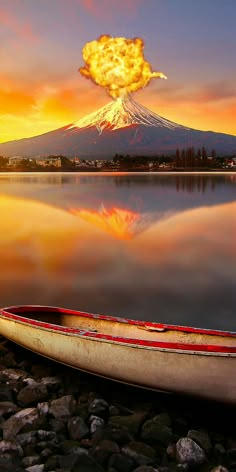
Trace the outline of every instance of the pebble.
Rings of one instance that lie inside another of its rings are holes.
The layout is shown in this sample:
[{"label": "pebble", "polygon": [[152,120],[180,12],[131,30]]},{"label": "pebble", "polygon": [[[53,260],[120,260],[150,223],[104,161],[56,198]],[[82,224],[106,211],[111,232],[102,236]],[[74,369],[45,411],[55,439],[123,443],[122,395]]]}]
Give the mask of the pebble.
[{"label": "pebble", "polygon": [[132,388],[96,378],[73,370],[41,358],[7,341],[0,337],[0,470],[4,472],[170,472],[189,472],[193,469],[214,472],[232,472],[236,470],[236,446],[235,433],[236,413],[233,407],[206,405],[198,400],[170,396]]}]

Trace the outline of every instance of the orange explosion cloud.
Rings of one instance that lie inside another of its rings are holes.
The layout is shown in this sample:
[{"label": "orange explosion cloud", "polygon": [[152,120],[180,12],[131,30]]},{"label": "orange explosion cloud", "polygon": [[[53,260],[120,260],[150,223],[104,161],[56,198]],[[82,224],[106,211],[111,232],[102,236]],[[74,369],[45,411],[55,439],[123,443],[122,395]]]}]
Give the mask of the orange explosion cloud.
[{"label": "orange explosion cloud", "polygon": [[152,78],[167,78],[162,72],[153,72],[149,63],[145,60],[143,55],[144,43],[141,38],[130,39],[119,37],[114,38],[109,35],[102,35],[96,40],[86,43],[83,49],[83,58],[86,66],[80,68],[79,70],[82,75],[92,80],[98,85],[103,86],[114,99],[136,91],[146,86]]}]

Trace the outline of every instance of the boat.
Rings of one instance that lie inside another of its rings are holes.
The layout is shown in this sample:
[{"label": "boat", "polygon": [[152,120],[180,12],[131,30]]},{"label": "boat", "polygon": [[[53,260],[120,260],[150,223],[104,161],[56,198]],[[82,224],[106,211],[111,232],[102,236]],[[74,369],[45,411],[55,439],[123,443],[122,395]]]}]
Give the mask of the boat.
[{"label": "boat", "polygon": [[120,318],[71,310],[63,308],[34,305],[29,306],[15,306],[0,309],[0,334],[12,341],[34,352],[53,360],[84,371],[114,380],[155,390],[160,390],[199,397],[229,403],[236,403],[236,332],[203,329]]}]

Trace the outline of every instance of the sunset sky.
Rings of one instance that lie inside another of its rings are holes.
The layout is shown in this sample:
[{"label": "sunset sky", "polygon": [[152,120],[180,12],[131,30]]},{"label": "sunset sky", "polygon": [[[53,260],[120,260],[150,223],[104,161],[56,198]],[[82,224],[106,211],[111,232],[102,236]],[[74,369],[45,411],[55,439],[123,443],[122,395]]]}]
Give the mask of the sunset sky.
[{"label": "sunset sky", "polygon": [[148,87],[134,94],[134,99],[166,118],[197,129],[218,131],[236,135],[236,0],[21,0],[0,0],[0,142],[37,135],[55,129],[79,119],[85,115],[108,103],[111,99],[103,88],[95,85],[80,75],[78,68],[84,65],[81,52],[84,44],[97,38],[102,34],[131,38],[142,37],[145,43],[145,57],[152,65],[153,70],[162,71],[168,76],[168,80],[153,80]]}]

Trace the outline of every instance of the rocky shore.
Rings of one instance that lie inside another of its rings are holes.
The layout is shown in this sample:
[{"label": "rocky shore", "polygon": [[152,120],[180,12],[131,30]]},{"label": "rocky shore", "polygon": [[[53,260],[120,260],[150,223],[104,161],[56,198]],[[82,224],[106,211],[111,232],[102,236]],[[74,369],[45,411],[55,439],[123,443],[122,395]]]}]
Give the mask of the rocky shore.
[{"label": "rocky shore", "polygon": [[45,472],[150,472],[187,471],[192,470],[222,472],[236,472],[236,412],[234,407],[134,388],[94,377],[44,359],[0,337],[0,472]]}]

